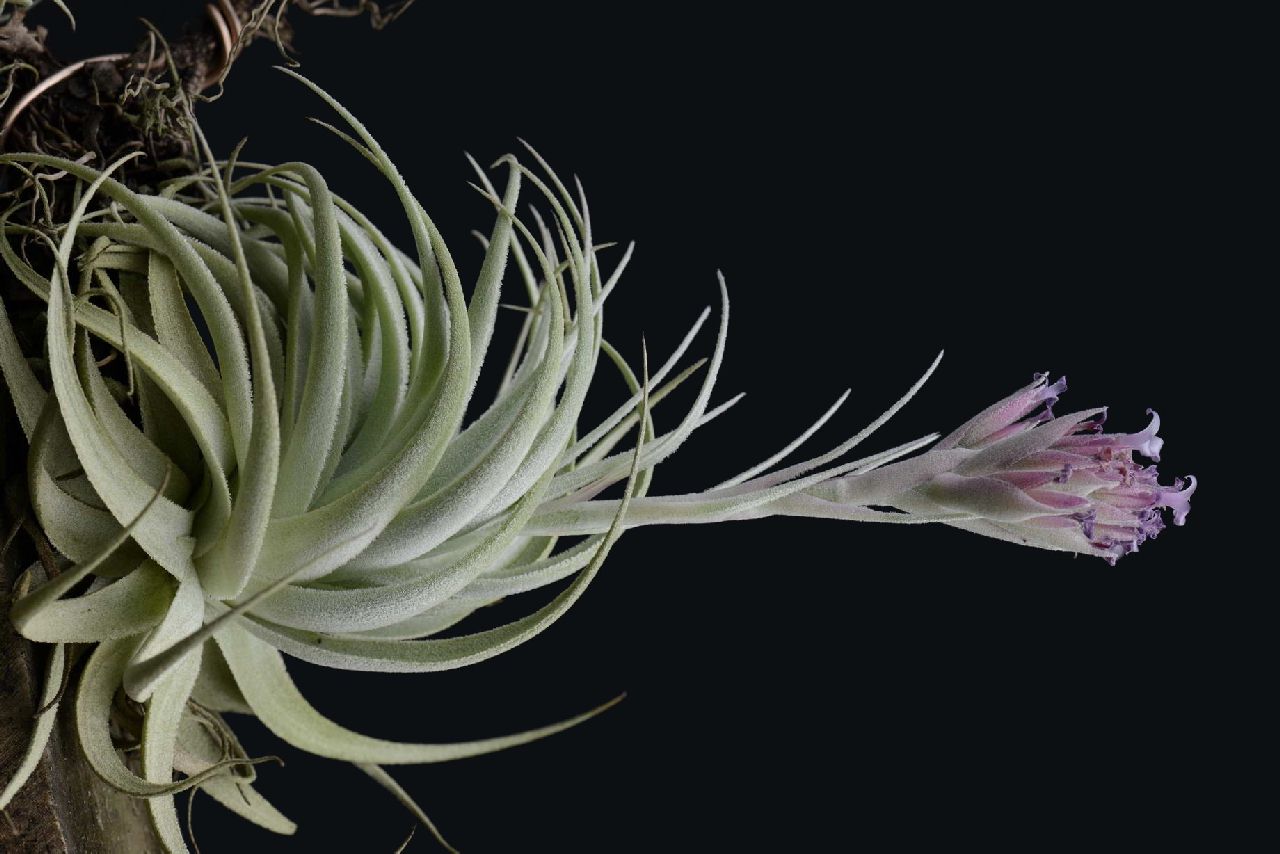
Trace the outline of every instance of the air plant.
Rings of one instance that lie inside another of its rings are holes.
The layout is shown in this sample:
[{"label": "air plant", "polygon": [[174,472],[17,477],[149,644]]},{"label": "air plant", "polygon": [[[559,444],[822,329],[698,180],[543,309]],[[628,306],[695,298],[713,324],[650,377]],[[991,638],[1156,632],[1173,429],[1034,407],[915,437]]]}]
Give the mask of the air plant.
[{"label": "air plant", "polygon": [[[651,496],[652,472],[738,399],[711,405],[727,342],[729,299],[722,277],[719,321],[710,358],[680,367],[711,312],[707,309],[657,370],[630,365],[603,336],[604,307],[632,253],[606,274],[582,187],[571,192],[532,149],[535,172],[514,156],[502,157],[503,191],[476,165],[477,188],[498,211],[470,297],[439,231],[370,132],[329,95],[299,76],[347,122],[352,133],[333,128],[391,182],[413,232],[415,256],[402,252],[307,164],[213,163],[146,196],[87,165],[40,154],[3,155],[14,169],[57,169],[78,184],[79,202],[68,220],[46,230],[6,223],[0,253],[15,277],[48,304],[44,354],[23,354],[6,313],[0,308],[0,367],[29,444],[28,481],[32,510],[53,549],[20,576],[11,617],[22,635],[51,649],[41,712],[25,762],[0,796],[5,805],[37,763],[60,707],[70,704],[85,757],[107,784],[147,801],[159,837],[174,852],[185,849],[173,795],[197,788],[252,822],[284,834],[295,827],[253,788],[255,770],[222,714],[249,713],[295,748],[358,765],[428,821],[382,766],[448,761],[516,746],[573,727],[611,705],[532,731],[458,744],[399,743],[357,734],[321,716],[290,681],[283,655],[338,669],[422,673],[472,665],[526,642],[556,621],[581,597],[623,531],[639,525],[707,523],[785,514],[904,524],[938,522],[1018,543],[1114,559],[1159,532],[1164,507],[1183,522],[1195,480],[1165,488],[1132,454],[1157,458],[1157,420],[1141,434],[1104,435],[1099,409],[1054,417],[1050,408],[1066,385],[1037,379],[941,440],[936,434],[851,460],[850,453],[904,406],[926,381],[941,357],[882,416],[828,453],[778,469],[779,464],[833,415],[848,392],[794,442],[722,483],[693,494]],[[472,392],[489,352],[509,261],[529,301],[495,401],[477,407]],[[547,605],[506,625],[469,634],[437,637],[486,603],[569,579],[571,583]],[[632,396],[599,424],[580,424],[581,409],[598,369],[618,372]],[[694,402],[673,428],[659,433],[651,413],[674,389],[701,373]],[[140,766],[126,764],[110,733],[122,703],[139,711]],[[523,186],[532,185],[553,215],[526,223],[515,214]],[[24,249],[44,245],[54,261],[39,269]],[[63,684],[77,655],[84,661],[73,695]],[[91,341],[124,368],[107,372]],[[621,498],[599,497],[621,483]]]}]

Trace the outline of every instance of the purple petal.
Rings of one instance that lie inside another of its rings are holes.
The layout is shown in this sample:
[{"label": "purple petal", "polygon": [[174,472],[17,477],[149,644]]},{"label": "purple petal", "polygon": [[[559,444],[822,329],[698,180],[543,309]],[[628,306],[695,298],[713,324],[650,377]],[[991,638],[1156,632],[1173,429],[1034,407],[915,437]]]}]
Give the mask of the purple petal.
[{"label": "purple petal", "polygon": [[1164,490],[1160,491],[1159,505],[1170,508],[1173,512],[1175,525],[1180,526],[1184,524],[1189,511],[1190,498],[1197,488],[1197,479],[1193,476],[1188,476],[1185,480],[1181,478],[1176,479],[1172,490]]}]

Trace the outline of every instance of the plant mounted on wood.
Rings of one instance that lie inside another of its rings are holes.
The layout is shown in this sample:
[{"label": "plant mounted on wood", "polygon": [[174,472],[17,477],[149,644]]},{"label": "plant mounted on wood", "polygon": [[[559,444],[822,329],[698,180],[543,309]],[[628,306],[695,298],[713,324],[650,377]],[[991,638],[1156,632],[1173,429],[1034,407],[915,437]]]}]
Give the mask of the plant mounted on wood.
[{"label": "plant mounted on wood", "polygon": [[[625,530],[642,525],[714,523],[785,514],[895,524],[941,523],[1024,545],[1116,560],[1161,531],[1165,509],[1182,524],[1195,479],[1164,486],[1135,456],[1159,459],[1158,418],[1138,434],[1105,434],[1101,408],[1056,416],[1051,409],[1066,386],[1042,375],[943,437],[935,433],[887,450],[852,453],[921,389],[942,356],[878,419],[833,449],[801,462],[782,465],[848,399],[846,393],[796,440],[703,492],[651,495],[653,471],[738,400],[713,401],[728,339],[729,291],[723,279],[710,355],[692,363],[686,357],[711,315],[709,308],[657,366],[629,364],[604,336],[607,304],[632,254],[608,267],[581,187],[567,188],[532,148],[476,172],[476,188],[496,209],[480,270],[464,280],[437,228],[378,142],[353,115],[309,80],[286,70],[328,103],[349,129],[334,128],[394,188],[413,233],[414,252],[403,252],[304,161],[269,166],[206,158],[148,194],[112,178],[136,153],[101,169],[45,153],[4,154],[0,162],[29,179],[27,205],[45,205],[48,176],[75,202],[68,215],[24,223],[5,213],[0,251],[8,271],[45,305],[40,350],[23,349],[7,311],[0,309],[0,367],[29,448],[26,470],[32,513],[50,546],[20,577],[10,618],[24,636],[51,649],[41,713],[25,760],[0,797],[3,807],[36,766],[57,714],[72,714],[86,758],[111,787],[146,800],[158,834],[170,850],[186,850],[174,795],[197,788],[252,822],[285,834],[295,826],[253,789],[256,760],[246,755],[222,714],[249,713],[299,749],[358,765],[431,825],[383,766],[454,760],[516,746],[576,726],[613,703],[536,730],[466,743],[397,743],[352,732],[322,716],[289,680],[285,655],[340,669],[420,673],[474,665],[532,639],[576,604]],[[508,624],[475,633],[435,637],[486,604],[569,579],[569,585],[546,606]],[[495,354],[495,320],[503,299],[522,302],[523,326],[508,351],[496,400],[475,400],[478,372]],[[632,396],[600,423],[582,423],[583,404],[597,376],[616,373]],[[663,430],[653,416],[672,391],[687,382],[698,387],[692,406]],[[129,767],[111,734],[125,726],[141,746],[140,766]],[[549,215],[520,219],[517,202],[531,189]]]}]

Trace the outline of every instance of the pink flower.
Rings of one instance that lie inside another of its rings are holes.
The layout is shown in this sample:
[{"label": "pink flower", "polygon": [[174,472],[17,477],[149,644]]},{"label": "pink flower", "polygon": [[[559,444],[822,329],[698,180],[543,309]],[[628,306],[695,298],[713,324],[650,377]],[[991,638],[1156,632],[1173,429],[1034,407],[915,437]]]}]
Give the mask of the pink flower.
[{"label": "pink flower", "polygon": [[1112,563],[1164,529],[1164,510],[1170,510],[1174,525],[1184,524],[1197,480],[1178,478],[1171,487],[1158,483],[1156,467],[1137,462],[1135,454],[1157,462],[1164,441],[1156,435],[1161,420],[1152,410],[1150,424],[1139,433],[1102,433],[1106,409],[1096,409],[1055,417],[1051,409],[1066,388],[1065,378],[1048,385],[1043,373],[1027,386],[975,416],[922,455],[826,485],[816,493],[827,500],[889,506],[914,514],[937,516],[959,528],[1022,544],[1100,556]]}]

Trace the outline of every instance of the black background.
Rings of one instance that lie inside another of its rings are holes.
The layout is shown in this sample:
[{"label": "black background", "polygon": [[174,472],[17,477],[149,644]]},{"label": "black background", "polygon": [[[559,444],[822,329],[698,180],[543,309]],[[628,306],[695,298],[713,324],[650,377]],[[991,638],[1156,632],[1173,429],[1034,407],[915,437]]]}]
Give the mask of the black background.
[{"label": "black background", "polygon": [[[876,449],[955,425],[1044,369],[1070,377],[1069,409],[1109,403],[1112,430],[1140,429],[1148,405],[1164,417],[1164,479],[1191,471],[1202,479],[1190,520],[1111,568],[1102,561],[1022,549],[942,528],[895,528],[790,519],[629,532],[581,603],[543,636],[503,657],[462,671],[420,676],[349,674],[292,666],[304,693],[339,722],[382,737],[440,741],[505,733],[561,719],[626,690],[624,704],[574,731],[507,753],[433,767],[392,769],[462,851],[776,851],[919,850],[940,844],[1016,850],[1138,848],[1172,838],[1220,850],[1236,826],[1211,807],[1225,784],[1232,681],[1220,635],[1237,604],[1224,586],[1230,492],[1213,474],[1224,438],[1222,365],[1244,360],[1219,324],[1223,307],[1259,284],[1236,261],[1243,235],[1224,226],[1233,143],[1218,131],[1231,116],[1203,49],[1216,38],[1195,21],[979,20],[918,12],[897,22],[791,7],[785,17],[648,10],[574,17],[486,8],[467,18],[424,2],[382,33],[361,22],[296,17],[302,70],[355,111],[381,140],[473,276],[482,253],[467,231],[490,226],[489,206],[468,188],[464,149],[486,163],[528,138],[561,173],[583,178],[599,238],[639,242],[635,261],[610,303],[605,334],[633,358],[643,333],[659,361],[704,305],[716,303],[715,269],[725,270],[733,302],[728,354],[717,398],[750,392],[734,412],[704,429],[660,470],[654,487],[669,493],[708,486],[776,450],[850,385],[854,397],[807,448],[825,450],[878,415],[945,346],[949,355],[922,394],[872,442]],[[281,753],[288,767],[263,769],[259,785],[301,828],[284,842],[228,815],[206,798],[196,804],[196,833],[205,851],[394,851],[413,821],[359,771],[291,751],[250,720],[234,719],[251,753]],[[237,64],[222,99],[201,109],[202,124],[222,153],[247,135],[246,159],[310,161],[406,247],[410,244],[392,193],[363,160],[304,119],[325,106],[271,67],[275,50],[263,42]],[[65,59],[128,48],[140,30],[115,4],[72,3],[82,22],[75,36],[42,9]],[[135,3],[169,32],[199,12],[198,3]],[[623,395],[605,372],[590,411],[604,412]],[[546,599],[501,606],[512,617]],[[409,850],[434,850],[422,832]]]}]

